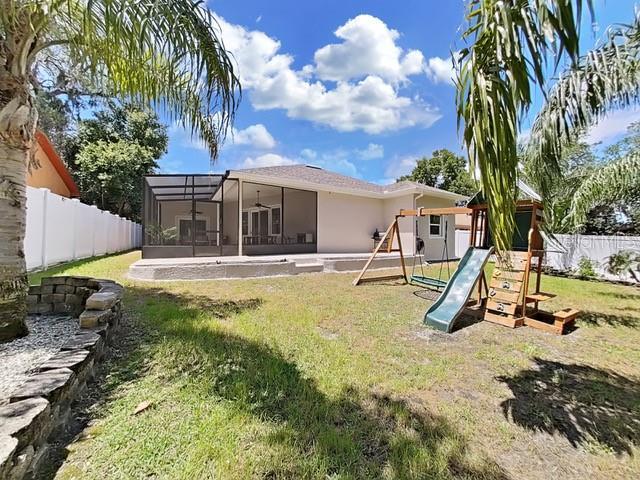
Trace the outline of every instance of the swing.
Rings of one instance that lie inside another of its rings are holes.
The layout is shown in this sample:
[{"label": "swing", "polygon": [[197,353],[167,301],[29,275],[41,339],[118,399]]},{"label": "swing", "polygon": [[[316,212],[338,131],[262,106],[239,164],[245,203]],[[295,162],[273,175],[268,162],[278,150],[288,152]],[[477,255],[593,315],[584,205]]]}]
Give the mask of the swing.
[{"label": "swing", "polygon": [[[447,220],[445,220],[445,230],[444,243],[438,278],[436,278],[425,276],[424,267],[423,252],[425,248],[425,243],[423,239],[419,237],[416,237],[416,249],[417,255],[414,255],[412,273],[410,277],[410,282],[422,286],[434,288],[438,290],[445,288],[449,280],[442,280],[443,264],[446,257],[448,279],[451,275],[449,262],[450,262],[447,243]],[[416,275],[416,259],[418,256],[420,260],[420,271],[421,275]]]}]

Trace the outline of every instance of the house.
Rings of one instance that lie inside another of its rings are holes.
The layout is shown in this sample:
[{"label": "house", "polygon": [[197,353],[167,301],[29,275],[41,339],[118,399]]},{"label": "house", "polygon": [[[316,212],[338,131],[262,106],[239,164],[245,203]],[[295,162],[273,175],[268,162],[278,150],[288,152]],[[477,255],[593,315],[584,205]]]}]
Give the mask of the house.
[{"label": "house", "polygon": [[36,131],[36,146],[35,157],[38,168],[32,167],[28,173],[27,178],[27,185],[36,188],[47,188],[52,192],[67,198],[72,198],[79,197],[79,190],[62,160],[56,152],[53,146],[45,134],[40,131]]},{"label": "house", "polygon": [[[464,196],[417,183],[405,181],[383,186],[346,176],[311,165],[290,165],[227,171],[217,175],[155,175],[145,177],[143,208],[143,258],[195,257],[200,256],[233,256],[316,253],[321,254],[366,253],[374,248],[374,233],[378,231],[382,235],[401,209],[452,207]],[[454,256],[455,223],[453,216],[400,218],[400,236],[405,253],[414,254],[416,234],[425,240],[425,258],[440,261],[446,237],[450,257]]]}]

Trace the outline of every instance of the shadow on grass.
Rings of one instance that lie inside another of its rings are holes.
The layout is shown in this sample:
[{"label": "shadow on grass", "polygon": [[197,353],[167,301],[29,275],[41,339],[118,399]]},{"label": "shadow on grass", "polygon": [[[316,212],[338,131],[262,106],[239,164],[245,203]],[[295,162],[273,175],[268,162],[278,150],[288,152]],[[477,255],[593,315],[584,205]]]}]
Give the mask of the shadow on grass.
[{"label": "shadow on grass", "polygon": [[[344,476],[358,478],[378,478],[388,475],[394,478],[507,478],[505,473],[494,463],[486,461],[480,465],[472,465],[465,459],[466,445],[460,434],[442,417],[412,407],[404,400],[346,387],[333,399],[319,390],[314,380],[302,375],[296,364],[265,344],[216,330],[196,321],[169,322],[159,326],[173,343],[171,350],[176,353],[175,362],[180,363],[179,374],[184,376],[184,360],[196,355],[200,360],[190,373],[200,385],[205,385],[212,400],[224,400],[232,403],[234,409],[245,412],[276,425],[275,431],[264,440],[278,451],[294,450],[294,454],[285,461],[261,465],[260,478],[299,478],[311,476]],[[160,298],[180,303],[180,298],[165,293]],[[180,350],[184,350],[184,359],[180,358]]]},{"label": "shadow on grass", "polygon": [[[138,323],[146,333],[136,335],[121,357],[113,359],[108,372],[109,380],[100,390],[101,398],[118,397],[123,384],[135,389],[136,378],[144,376],[147,368],[160,369],[166,382],[188,382],[188,389],[198,389],[197,398],[209,398],[212,403],[223,403],[236,412],[245,413],[270,425],[269,432],[253,441],[270,447],[274,455],[256,459],[254,475],[260,478],[461,478],[505,479],[509,477],[498,465],[488,459],[468,460],[466,440],[445,418],[400,399],[346,387],[337,395],[329,396],[320,390],[314,380],[302,374],[296,363],[268,345],[226,332],[215,319],[233,320],[233,315],[245,313],[259,307],[262,303],[259,298],[232,302],[199,297],[178,295],[157,289],[130,288],[130,297],[138,320],[127,328],[136,329]],[[92,412],[109,410],[104,408],[92,408]],[[128,454],[136,455],[134,448]]]},{"label": "shadow on grass", "polygon": [[635,293],[631,293],[609,292],[601,292],[600,295],[604,295],[605,296],[623,300],[640,300],[640,289]]},{"label": "shadow on grass", "polygon": [[513,397],[501,403],[505,418],[511,418],[514,423],[533,431],[563,435],[574,447],[594,442],[618,454],[632,452],[632,447],[640,445],[640,383],[611,371],[597,369],[589,366],[563,363],[536,358],[534,368],[522,371],[511,377],[502,376],[497,378],[511,389]]},{"label": "shadow on grass", "polygon": [[600,326],[604,325],[611,326],[619,326],[632,328],[636,328],[640,327],[640,315],[637,316],[608,314],[590,311],[582,311],[578,317],[578,323],[583,323],[595,326]]}]

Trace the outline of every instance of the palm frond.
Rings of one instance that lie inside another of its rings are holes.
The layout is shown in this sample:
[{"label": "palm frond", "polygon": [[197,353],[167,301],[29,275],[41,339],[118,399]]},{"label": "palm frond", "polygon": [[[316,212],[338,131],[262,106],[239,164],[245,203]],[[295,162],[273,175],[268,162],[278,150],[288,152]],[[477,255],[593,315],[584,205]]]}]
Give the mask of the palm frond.
[{"label": "palm frond", "polygon": [[595,171],[576,191],[573,198],[569,215],[569,220],[576,228],[584,224],[589,210],[598,205],[613,201],[637,200],[637,196],[640,192],[640,152],[634,152]]},{"label": "palm frond", "polygon": [[67,0],[57,10],[56,29],[69,39],[69,51],[73,59],[85,65],[94,83],[121,98],[149,104],[164,111],[172,119],[191,129],[192,135],[197,135],[207,143],[213,160],[217,157],[219,147],[233,118],[239,102],[240,86],[230,54],[224,48],[216,21],[203,3],[196,0],[165,0],[158,3],[132,0],[90,0],[86,3]]},{"label": "palm frond", "polygon": [[532,102],[532,85],[543,89],[548,58],[555,56],[557,62],[566,57],[574,62],[578,60],[578,29],[583,4],[591,5],[590,0],[471,0],[466,15],[468,25],[462,38],[471,43],[468,48],[462,49],[457,76],[457,105],[458,123],[464,122],[463,135],[472,166],[480,168],[482,189],[489,205],[489,223],[497,250],[502,253],[510,248],[514,226],[518,156],[517,139],[521,118]]},{"label": "palm frond", "polygon": [[605,42],[581,58],[578,64],[563,73],[549,92],[546,102],[533,123],[529,142],[526,149],[526,157],[537,180],[543,197],[548,193],[551,177],[560,173],[559,163],[563,150],[577,140],[584,130],[595,124],[608,112],[614,109],[640,104],[640,15],[632,25],[618,26],[609,30]]}]

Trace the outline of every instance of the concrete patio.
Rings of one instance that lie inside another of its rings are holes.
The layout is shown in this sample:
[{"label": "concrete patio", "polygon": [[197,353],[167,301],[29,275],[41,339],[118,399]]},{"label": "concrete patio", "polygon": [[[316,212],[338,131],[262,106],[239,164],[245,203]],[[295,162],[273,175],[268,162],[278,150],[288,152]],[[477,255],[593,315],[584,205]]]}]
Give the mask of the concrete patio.
[{"label": "concrete patio", "polygon": [[[338,272],[360,271],[370,256],[370,253],[345,253],[343,254],[290,254],[255,256],[188,257],[184,258],[140,259],[129,267],[129,277],[133,279],[158,281],[165,280],[193,280],[247,278],[292,275],[307,273]],[[400,262],[398,253],[379,253],[369,269],[380,269],[398,267]],[[405,256],[406,267],[411,268],[414,256]]]}]

